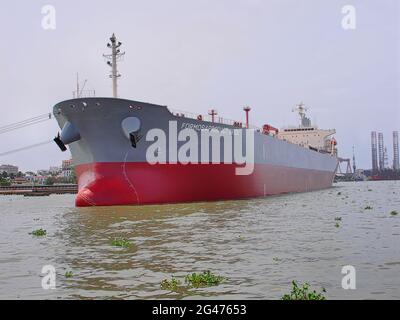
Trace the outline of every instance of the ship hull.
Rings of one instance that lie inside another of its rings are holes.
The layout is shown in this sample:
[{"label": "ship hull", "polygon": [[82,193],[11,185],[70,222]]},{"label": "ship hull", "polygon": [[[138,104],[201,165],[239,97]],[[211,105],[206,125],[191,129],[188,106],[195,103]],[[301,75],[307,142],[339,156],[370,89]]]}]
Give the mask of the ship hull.
[{"label": "ship hull", "polygon": [[236,165],[222,164],[207,165],[197,164],[165,164],[151,165],[147,163],[94,163],[76,166],[80,187],[76,200],[76,205],[80,207],[91,206],[136,205],[208,201],[240,199],[294,192],[303,192],[329,188],[332,184],[333,176],[332,172],[275,166],[266,164],[257,164],[252,175],[235,176]]},{"label": "ship hull", "polygon": [[[232,137],[237,136],[237,129],[243,134],[243,141],[237,145],[247,152],[247,135],[249,130],[220,122],[213,122],[190,118],[184,115],[171,113],[167,107],[129,100],[106,98],[89,98],[64,101],[54,106],[54,114],[62,131],[60,139],[62,143],[68,144],[76,170],[78,185],[77,206],[99,206],[156,204],[240,199],[296,192],[305,192],[331,187],[338,162],[335,156],[314,151],[265,134],[261,131],[254,131],[253,151],[254,155],[252,159],[253,169],[241,176],[237,171],[247,165],[238,165],[239,161],[225,161],[225,140],[221,138],[219,148],[209,147],[209,156],[204,164],[201,158],[202,146],[198,145],[198,158],[186,164],[175,160],[178,151],[187,142],[177,139],[177,132],[171,131],[172,126],[179,132],[189,128],[193,129],[200,138],[204,129],[228,130],[232,131]],[[155,140],[148,139],[149,133],[154,129],[165,132],[168,143],[157,150],[166,157],[164,162],[152,164],[148,160],[148,152]],[[137,124],[140,128],[135,134],[134,142],[128,131]],[[221,158],[219,163],[212,163],[215,151],[220,151]]]}]

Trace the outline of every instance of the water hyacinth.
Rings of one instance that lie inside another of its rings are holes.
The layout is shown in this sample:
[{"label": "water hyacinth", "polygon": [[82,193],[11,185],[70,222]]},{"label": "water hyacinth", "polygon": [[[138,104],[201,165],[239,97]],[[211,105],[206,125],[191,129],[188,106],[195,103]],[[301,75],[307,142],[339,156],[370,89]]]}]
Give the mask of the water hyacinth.
[{"label": "water hyacinth", "polygon": [[113,246],[127,248],[131,246],[131,242],[128,240],[127,239],[118,237],[119,238],[114,238],[111,242],[111,243]]},{"label": "water hyacinth", "polygon": [[326,291],[323,287],[322,289],[322,293],[319,293],[314,290],[310,291],[310,285],[307,283],[300,285],[295,281],[293,281],[292,284],[292,289],[290,293],[289,294],[285,294],[282,298],[282,300],[326,300],[325,296],[322,294],[326,292]]},{"label": "water hyacinth", "polygon": [[172,275],[171,280],[165,279],[162,281],[160,286],[162,290],[177,291],[178,287],[181,285],[181,281],[177,279],[173,276]]},{"label": "water hyacinth", "polygon": [[205,271],[202,273],[194,273],[190,274],[185,277],[185,283],[190,284],[188,285],[195,288],[204,287],[216,286],[218,285],[226,280],[224,277],[215,275],[208,270],[209,271]]},{"label": "water hyacinth", "polygon": [[47,233],[47,231],[41,228],[36,230],[35,230],[30,233],[32,235],[38,237],[45,236]]}]

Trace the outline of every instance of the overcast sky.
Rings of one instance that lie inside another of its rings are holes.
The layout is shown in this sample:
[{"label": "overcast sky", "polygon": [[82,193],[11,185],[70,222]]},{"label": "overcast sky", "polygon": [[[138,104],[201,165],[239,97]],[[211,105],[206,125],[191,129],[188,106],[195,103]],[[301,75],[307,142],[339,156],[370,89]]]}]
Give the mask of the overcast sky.
[{"label": "overcast sky", "polygon": [[[354,144],[359,167],[371,168],[370,130],[383,131],[392,163],[392,130],[400,130],[399,94],[400,86],[399,76],[400,8],[397,0],[233,0],[61,1],[6,0],[0,3],[1,50],[0,54],[1,126],[52,111],[53,104],[71,98],[77,71],[83,79],[88,79],[87,89],[95,89],[98,96],[110,96],[112,92],[108,68],[101,55],[107,52],[106,43],[114,31],[126,50],[125,61],[120,64],[120,97],[166,105],[172,108],[204,113],[212,107],[217,108],[221,116],[238,120],[244,118],[243,105],[249,105],[253,108],[250,117],[254,125],[268,123],[279,127],[299,123],[291,109],[302,100],[310,109],[310,116],[321,128],[335,128],[341,157],[351,157]],[[18,165],[23,171],[42,169],[58,164],[70,154],[60,152],[55,143],[0,158],[0,164],[8,163]],[[25,146],[52,139],[59,129],[53,120],[46,123],[0,135],[0,153]],[[43,5],[53,5],[56,10],[56,30],[42,29],[42,9]],[[356,30],[342,29],[342,8],[346,5],[353,5],[356,10]]]}]

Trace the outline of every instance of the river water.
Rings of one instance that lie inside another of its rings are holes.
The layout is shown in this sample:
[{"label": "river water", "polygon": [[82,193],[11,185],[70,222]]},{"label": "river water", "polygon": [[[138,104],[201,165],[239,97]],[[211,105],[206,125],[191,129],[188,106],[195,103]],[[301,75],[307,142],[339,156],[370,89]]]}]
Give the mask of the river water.
[{"label": "river water", "polygon": [[[279,299],[291,290],[291,281],[309,282],[314,289],[326,288],[327,299],[400,299],[400,185],[400,181],[339,183],[330,189],[308,193],[283,195],[249,200],[156,206],[128,207],[74,208],[74,195],[55,195],[44,197],[0,196],[0,299],[108,299],[113,298],[136,299]],[[226,282],[216,287],[181,290],[177,293],[160,290],[160,281],[173,275],[182,279],[186,274],[206,270],[228,278]],[[353,265],[356,271],[356,290],[342,289],[342,266]],[[56,289],[42,289],[43,265],[54,265],[56,272]],[[112,246],[111,240],[116,237],[123,237],[130,240],[132,245],[125,249]],[[28,233],[41,227],[48,232],[45,237],[35,237]],[[65,271],[72,271],[72,278],[65,277]],[[342,217],[338,227],[334,217]],[[394,210],[399,212],[397,216],[389,214]]]}]

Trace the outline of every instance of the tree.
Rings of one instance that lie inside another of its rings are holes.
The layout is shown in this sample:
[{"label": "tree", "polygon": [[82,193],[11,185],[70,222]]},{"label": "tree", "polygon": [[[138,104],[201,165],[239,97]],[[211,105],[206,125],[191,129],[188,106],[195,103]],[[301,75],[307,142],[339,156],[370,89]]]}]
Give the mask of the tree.
[{"label": "tree", "polygon": [[46,178],[45,181],[45,185],[55,185],[53,184],[57,181],[56,180],[54,177],[50,176]]},{"label": "tree", "polygon": [[77,184],[77,180],[76,171],[75,167],[72,167],[72,168],[71,172],[72,171],[71,175],[70,179],[71,177],[71,183]]},{"label": "tree", "polygon": [[11,185],[10,181],[9,181],[2,177],[0,177],[0,186],[9,186]]}]

